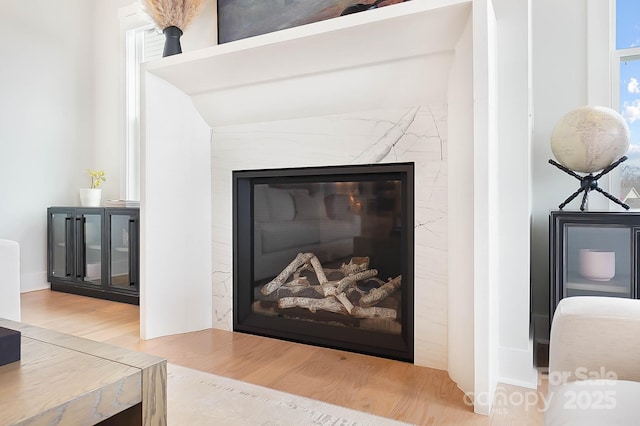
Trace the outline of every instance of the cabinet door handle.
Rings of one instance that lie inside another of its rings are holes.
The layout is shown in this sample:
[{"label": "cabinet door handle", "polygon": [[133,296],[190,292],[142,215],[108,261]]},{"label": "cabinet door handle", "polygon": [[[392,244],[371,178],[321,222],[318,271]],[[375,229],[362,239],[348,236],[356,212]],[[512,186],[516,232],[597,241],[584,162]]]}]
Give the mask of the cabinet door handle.
[{"label": "cabinet door handle", "polygon": [[72,274],[74,260],[73,257],[73,243],[72,245],[73,236],[71,222],[72,218],[68,216],[65,219],[64,231],[65,233],[64,241],[65,259],[65,276],[69,278]]},{"label": "cabinet door handle", "polygon": [[86,275],[85,268],[86,266],[84,260],[86,257],[85,234],[84,229],[84,223],[85,219],[83,215],[82,217],[76,217],[76,278],[82,278]]},{"label": "cabinet door handle", "polygon": [[138,266],[136,260],[138,258],[137,254],[138,246],[137,236],[136,221],[134,218],[130,218],[128,223],[129,239],[129,248],[128,252],[129,260],[129,283],[130,287],[135,287],[137,282]]}]

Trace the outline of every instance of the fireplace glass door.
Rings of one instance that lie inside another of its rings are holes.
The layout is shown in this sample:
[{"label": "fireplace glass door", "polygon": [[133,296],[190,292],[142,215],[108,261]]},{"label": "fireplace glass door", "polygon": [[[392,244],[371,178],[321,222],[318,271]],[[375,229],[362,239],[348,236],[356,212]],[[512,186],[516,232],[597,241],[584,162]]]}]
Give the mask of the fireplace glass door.
[{"label": "fireplace glass door", "polygon": [[412,358],[408,335],[412,333],[412,318],[413,220],[412,185],[408,185],[412,170],[409,164],[398,165],[297,169],[235,173],[235,184],[236,276],[233,282],[236,288],[234,325],[237,330],[408,360]]}]

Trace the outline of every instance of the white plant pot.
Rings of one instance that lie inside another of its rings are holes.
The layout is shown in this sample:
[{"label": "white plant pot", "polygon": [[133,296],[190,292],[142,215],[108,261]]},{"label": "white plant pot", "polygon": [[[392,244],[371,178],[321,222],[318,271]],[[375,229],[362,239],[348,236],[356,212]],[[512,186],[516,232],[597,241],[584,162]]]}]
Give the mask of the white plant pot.
[{"label": "white plant pot", "polygon": [[101,200],[101,188],[94,189],[90,188],[83,188],[79,190],[80,198],[80,202],[81,206],[86,207],[99,207]]},{"label": "white plant pot", "polygon": [[602,251],[587,249],[581,249],[579,253],[579,260],[580,274],[585,278],[597,281],[608,281],[615,276],[615,252],[609,251]]}]

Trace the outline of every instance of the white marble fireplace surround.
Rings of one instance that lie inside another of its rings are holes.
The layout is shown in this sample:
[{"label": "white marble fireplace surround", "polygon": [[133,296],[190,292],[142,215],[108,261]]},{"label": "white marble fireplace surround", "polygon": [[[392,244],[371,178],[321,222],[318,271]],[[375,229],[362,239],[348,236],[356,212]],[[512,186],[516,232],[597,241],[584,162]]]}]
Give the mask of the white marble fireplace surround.
[{"label": "white marble fireplace surround", "polygon": [[513,384],[530,380],[530,351],[516,346],[527,345],[528,299],[508,301],[521,313],[509,327],[526,341],[511,347],[500,347],[498,342],[498,239],[497,176],[498,156],[495,142],[495,15],[490,0],[418,0],[172,56],[144,66],[141,142],[141,338],[145,339],[215,327],[230,330],[232,324],[231,170],[411,161],[416,163],[415,243],[415,364],[446,370],[462,390],[482,397],[473,401],[476,412],[488,414],[498,376],[498,358]]},{"label": "white marble fireplace surround", "polygon": [[447,367],[447,122],[447,106],[442,103],[417,107],[397,108],[327,116],[220,127],[213,128],[211,148],[212,154],[212,171],[213,239],[215,243],[213,251],[213,294],[214,328],[232,330],[232,271],[230,267],[232,213],[231,172],[237,170],[400,162],[415,162],[415,275],[414,280],[415,302],[414,337],[415,363],[442,369]]}]

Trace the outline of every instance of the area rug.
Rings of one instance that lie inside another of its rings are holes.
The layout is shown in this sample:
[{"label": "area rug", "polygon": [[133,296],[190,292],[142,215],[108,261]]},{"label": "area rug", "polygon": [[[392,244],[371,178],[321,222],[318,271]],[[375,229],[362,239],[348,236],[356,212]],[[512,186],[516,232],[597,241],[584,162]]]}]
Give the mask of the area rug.
[{"label": "area rug", "polygon": [[168,424],[177,426],[188,425],[292,425],[360,426],[364,425],[397,426],[408,424],[303,397],[297,396],[256,385],[191,369],[168,363],[167,369],[168,405]]}]

